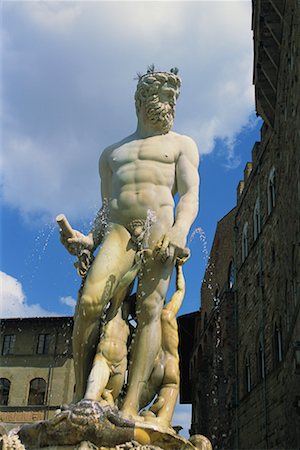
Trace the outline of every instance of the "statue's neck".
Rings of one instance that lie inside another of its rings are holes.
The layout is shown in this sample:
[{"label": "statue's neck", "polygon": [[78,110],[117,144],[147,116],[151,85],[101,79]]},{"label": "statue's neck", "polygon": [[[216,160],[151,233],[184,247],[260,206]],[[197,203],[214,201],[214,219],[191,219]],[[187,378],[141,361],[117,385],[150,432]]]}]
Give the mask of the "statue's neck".
[{"label": "statue's neck", "polygon": [[145,116],[146,115],[139,114],[138,117],[137,129],[136,130],[135,135],[141,139],[153,136],[162,135],[166,134],[166,133],[162,131],[161,127],[159,122],[155,124],[151,123]]},{"label": "statue's neck", "polygon": [[161,129],[155,129],[154,127],[144,126],[139,126],[139,123],[138,125],[135,134],[137,137],[142,139],[145,138],[153,136],[162,135],[164,134]]}]

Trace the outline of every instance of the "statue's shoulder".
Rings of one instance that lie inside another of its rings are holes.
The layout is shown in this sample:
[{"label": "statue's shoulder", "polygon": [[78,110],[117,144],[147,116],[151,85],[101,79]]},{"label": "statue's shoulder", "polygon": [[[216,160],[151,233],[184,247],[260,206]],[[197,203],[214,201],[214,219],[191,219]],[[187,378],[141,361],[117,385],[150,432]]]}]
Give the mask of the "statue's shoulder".
[{"label": "statue's shoulder", "polygon": [[110,161],[111,155],[115,148],[117,148],[117,144],[113,144],[108,146],[101,152],[99,159],[98,165],[100,174],[108,168],[110,167]]},{"label": "statue's shoulder", "polygon": [[199,157],[199,151],[196,142],[189,136],[173,132],[172,133],[173,136],[176,141],[178,150],[178,156],[183,155],[187,156],[190,160],[191,159],[197,163],[198,163]]},{"label": "statue's shoulder", "polygon": [[182,145],[184,145],[187,147],[191,146],[192,147],[197,147],[197,145],[195,141],[189,136],[172,131],[169,134],[177,141]]},{"label": "statue's shoulder", "polygon": [[134,134],[133,134],[124,138],[119,141],[108,146],[104,149],[100,157],[101,158],[103,154],[104,159],[105,158],[108,158],[114,151],[115,150],[130,142],[134,139]]}]

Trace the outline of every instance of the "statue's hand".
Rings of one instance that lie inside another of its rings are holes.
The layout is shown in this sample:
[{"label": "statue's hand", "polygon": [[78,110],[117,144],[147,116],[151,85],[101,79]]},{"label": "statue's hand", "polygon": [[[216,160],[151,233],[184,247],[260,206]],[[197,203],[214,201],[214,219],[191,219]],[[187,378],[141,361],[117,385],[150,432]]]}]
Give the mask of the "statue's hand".
[{"label": "statue's hand", "polygon": [[77,256],[80,255],[81,251],[86,249],[92,251],[94,247],[94,243],[92,235],[90,234],[87,236],[76,230],[73,230],[73,236],[71,237],[66,237],[62,230],[60,233],[60,239],[62,243],[71,255]]},{"label": "statue's hand", "polygon": [[156,248],[156,254],[161,260],[163,262],[167,261],[170,257],[173,260],[176,255],[176,249],[184,249],[186,241],[187,240],[174,229],[176,228],[172,228],[169,232],[164,235],[161,240],[157,243]]}]

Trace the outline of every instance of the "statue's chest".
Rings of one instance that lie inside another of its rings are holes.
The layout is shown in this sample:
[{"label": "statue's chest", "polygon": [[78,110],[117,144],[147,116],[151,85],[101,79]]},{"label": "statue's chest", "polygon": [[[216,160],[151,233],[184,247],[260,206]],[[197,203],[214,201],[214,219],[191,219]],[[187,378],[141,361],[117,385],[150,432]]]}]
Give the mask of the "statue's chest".
[{"label": "statue's chest", "polygon": [[138,167],[140,164],[145,165],[148,163],[150,169],[155,163],[159,164],[163,163],[168,165],[174,163],[175,160],[174,149],[169,143],[146,139],[137,143],[126,144],[116,149],[114,149],[110,156],[110,165],[113,171],[120,169],[123,166],[130,164]]}]

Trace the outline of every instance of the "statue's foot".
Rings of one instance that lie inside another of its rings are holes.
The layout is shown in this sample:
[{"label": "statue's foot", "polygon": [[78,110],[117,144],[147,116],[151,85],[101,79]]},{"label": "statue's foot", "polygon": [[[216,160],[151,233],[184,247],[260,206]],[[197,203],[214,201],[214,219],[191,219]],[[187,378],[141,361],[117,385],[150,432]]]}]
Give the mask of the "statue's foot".
[{"label": "statue's foot", "polygon": [[150,424],[152,424],[157,427],[161,429],[169,432],[174,433],[175,431],[171,426],[169,421],[166,419],[162,417],[158,417],[154,415],[146,414],[144,417],[145,423]]}]

